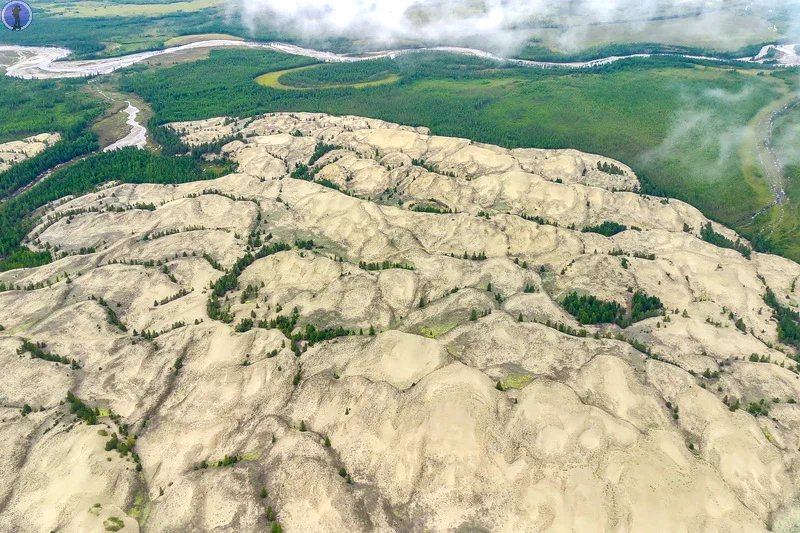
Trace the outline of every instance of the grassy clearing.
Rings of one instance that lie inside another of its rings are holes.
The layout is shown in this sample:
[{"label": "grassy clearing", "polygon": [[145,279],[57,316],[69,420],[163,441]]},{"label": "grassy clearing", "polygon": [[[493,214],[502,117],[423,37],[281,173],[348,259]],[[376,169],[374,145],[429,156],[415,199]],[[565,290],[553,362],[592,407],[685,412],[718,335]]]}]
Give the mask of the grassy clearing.
[{"label": "grassy clearing", "polygon": [[224,4],[224,0],[189,0],[181,2],[167,3],[119,3],[107,1],[96,1],[90,0],[77,2],[46,2],[38,5],[39,9],[48,14],[63,17],[85,18],[108,17],[157,17],[167,14],[193,12]]},{"label": "grassy clearing", "polygon": [[522,389],[533,381],[533,376],[526,374],[510,374],[502,383],[503,389],[508,389],[512,388],[517,389]]},{"label": "grassy clearing", "polygon": [[328,66],[328,64],[321,64],[267,73],[257,77],[255,80],[256,83],[263,86],[281,90],[307,90],[314,89],[351,88],[363,88],[395,83],[400,80],[400,76],[392,73],[382,73],[382,78],[374,80],[346,83],[341,83],[325,84],[315,80],[303,83],[303,86],[287,85],[281,81],[300,73],[307,74],[309,70],[321,70]]},{"label": "grassy clearing", "polygon": [[422,324],[413,327],[408,331],[411,333],[429,338],[437,338],[447,333],[462,323],[454,319],[449,321],[440,321],[426,324]]},{"label": "grassy clearing", "polygon": [[244,38],[233,35],[221,33],[206,33],[202,34],[185,35],[173,38],[168,40],[164,43],[166,47],[178,46],[191,43],[212,40],[227,40],[244,41]]}]

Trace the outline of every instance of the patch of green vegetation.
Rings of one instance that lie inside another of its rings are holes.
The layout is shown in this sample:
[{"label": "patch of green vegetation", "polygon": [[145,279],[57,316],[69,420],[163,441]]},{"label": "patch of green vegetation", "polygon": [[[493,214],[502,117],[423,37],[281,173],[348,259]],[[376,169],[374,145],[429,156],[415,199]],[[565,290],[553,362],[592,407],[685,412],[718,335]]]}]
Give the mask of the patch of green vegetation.
[{"label": "patch of green vegetation", "polygon": [[587,233],[597,233],[609,237],[627,230],[627,226],[611,221],[605,221],[599,225],[583,227],[582,232]]},{"label": "patch of green vegetation", "polygon": [[745,257],[749,259],[751,255],[751,251],[748,245],[739,241],[741,240],[734,241],[714,231],[710,222],[701,228],[701,238],[705,241],[719,247],[733,249],[741,253]]},{"label": "patch of green vegetation", "polygon": [[518,389],[522,389],[533,381],[533,376],[526,374],[511,374],[502,382],[502,386],[503,390],[511,388]]},{"label": "patch of green vegetation", "polygon": [[781,304],[772,290],[768,286],[764,298],[765,303],[773,310],[773,316],[778,324],[778,335],[779,341],[795,346],[796,348],[800,348],[800,313]]},{"label": "patch of green vegetation", "polygon": [[622,322],[625,310],[623,306],[616,302],[609,302],[601,300],[594,296],[579,295],[574,291],[565,297],[562,304],[566,311],[576,317],[581,324],[613,323]]},{"label": "patch of green vegetation", "polygon": [[241,461],[242,460],[254,461],[260,459],[263,454],[263,452],[259,450],[244,453],[241,457]]},{"label": "patch of green vegetation", "polygon": [[409,331],[410,333],[434,339],[439,337],[447,333],[459,325],[459,322],[452,320],[442,320],[419,325],[412,327]]},{"label": "patch of green vegetation", "polygon": [[141,527],[145,524],[152,510],[152,505],[146,492],[143,490],[136,493],[133,505],[128,512],[128,515],[136,520]]},{"label": "patch of green vegetation", "polygon": [[70,391],[67,394],[67,400],[70,404],[70,413],[82,420],[88,425],[93,425],[97,424],[97,420],[99,413],[97,409],[93,409],[82,401]]},{"label": "patch of green vegetation", "polygon": [[114,532],[119,531],[124,528],[124,524],[123,520],[117,517],[110,517],[103,521],[104,530]]},{"label": "patch of green vegetation", "polygon": [[[226,23],[224,15],[224,5],[218,2],[203,0],[193,3],[197,9],[184,9],[185,3],[174,3],[170,12],[155,13],[159,10],[166,11],[170,8],[151,5],[141,6],[127,6],[113,2],[50,2],[44,5],[38,4],[34,31],[0,36],[0,42],[34,46],[63,46],[75,52],[77,58],[93,58],[163,48],[169,39],[188,33],[233,33],[246,36],[246,32],[238,16]],[[259,31],[265,37],[274,36],[276,32]]]},{"label": "patch of green vegetation", "polygon": [[641,291],[636,291],[633,296],[631,310],[627,313],[625,307],[616,302],[608,302],[591,295],[579,295],[575,292],[568,294],[562,302],[563,307],[571,314],[576,317],[582,325],[608,323],[617,325],[624,328],[636,322],[655,316],[663,314],[663,305],[659,298],[650,296]]},{"label": "patch of green vegetation", "polygon": [[46,346],[43,342],[39,343],[33,343],[23,337],[22,342],[23,342],[22,346],[17,349],[17,354],[20,355],[27,352],[31,354],[31,358],[38,359],[54,362],[61,364],[70,365],[73,370],[77,370],[81,368],[77,360],[68,358],[52,352],[45,352],[44,349]]}]

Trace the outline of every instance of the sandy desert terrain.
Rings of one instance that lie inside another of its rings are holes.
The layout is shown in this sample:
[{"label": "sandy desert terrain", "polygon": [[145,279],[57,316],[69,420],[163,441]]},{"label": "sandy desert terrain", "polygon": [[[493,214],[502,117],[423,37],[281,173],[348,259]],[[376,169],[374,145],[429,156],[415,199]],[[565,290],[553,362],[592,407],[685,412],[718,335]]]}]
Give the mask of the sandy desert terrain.
[{"label": "sandy desert terrain", "polygon": [[[704,215],[683,202],[639,195],[637,177],[623,164],[578,151],[508,150],[371,119],[299,113],[172,124],[192,145],[228,138],[221,152],[240,164],[237,173],[216,180],[175,186],[112,184],[83,197],[65,199],[45,208],[28,244],[52,250],[60,259],[46,266],[0,274],[0,394],[0,531],[60,531],[270,531],[278,522],[286,532],[725,532],[795,531],[800,518],[797,464],[800,458],[800,379],[792,348],[779,343],[776,323],[763,297],[768,288],[789,308],[800,305],[800,265],[777,256],[719,248],[698,238]],[[629,306],[637,290],[661,299],[663,312],[629,325],[581,325],[561,304],[572,291]],[[629,228],[611,237],[580,230],[608,221]],[[712,223],[713,230],[735,240],[733,231]]]},{"label": "sandy desert terrain", "polygon": [[21,162],[40,153],[60,140],[61,136],[57,133],[44,133],[16,141],[12,141],[0,144],[0,172],[4,172],[14,164]]}]

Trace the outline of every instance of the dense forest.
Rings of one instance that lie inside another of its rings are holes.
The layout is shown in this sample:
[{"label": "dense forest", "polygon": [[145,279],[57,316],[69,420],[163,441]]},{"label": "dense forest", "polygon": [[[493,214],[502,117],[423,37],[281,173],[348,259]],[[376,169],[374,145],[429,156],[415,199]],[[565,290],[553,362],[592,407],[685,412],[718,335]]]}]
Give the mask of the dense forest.
[{"label": "dense forest", "polygon": [[0,75],[0,107],[2,114],[0,121],[0,143],[11,141],[42,133],[60,132],[66,139],[80,136],[88,123],[100,115],[106,106],[100,99],[90,93],[85,80],[59,80],[55,81],[23,80]]},{"label": "dense forest", "polygon": [[562,303],[563,307],[571,314],[577,318],[581,325],[604,323],[617,323],[622,321],[625,313],[625,308],[616,302],[609,302],[601,300],[593,296],[578,295],[575,291],[566,296]]},{"label": "dense forest", "polygon": [[614,324],[624,328],[636,322],[663,314],[663,305],[658,297],[649,296],[642,291],[638,290],[633,294],[630,313],[626,313],[625,307],[616,302],[608,302],[591,295],[579,295],[575,292],[568,294],[562,302],[563,307],[579,321],[582,325],[607,323]]}]

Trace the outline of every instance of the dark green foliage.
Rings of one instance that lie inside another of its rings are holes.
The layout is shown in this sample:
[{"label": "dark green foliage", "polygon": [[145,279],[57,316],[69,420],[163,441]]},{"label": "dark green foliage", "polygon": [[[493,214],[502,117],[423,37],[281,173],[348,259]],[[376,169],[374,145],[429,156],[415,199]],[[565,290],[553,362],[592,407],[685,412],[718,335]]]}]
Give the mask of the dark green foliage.
[{"label": "dark green foliage", "polygon": [[646,295],[643,291],[638,290],[633,294],[631,311],[627,314],[624,307],[616,302],[608,302],[600,300],[593,296],[580,296],[575,292],[569,294],[564,300],[562,304],[567,311],[578,319],[581,324],[612,323],[624,328],[635,322],[663,314],[663,305],[659,298]]},{"label": "dark green foliage", "polygon": [[273,521],[271,526],[270,533],[283,533],[283,530],[281,526],[277,521]]},{"label": "dark green foliage", "polygon": [[367,263],[363,261],[359,261],[359,267],[364,270],[370,271],[374,271],[392,269],[399,269],[414,270],[413,266],[408,264],[391,262],[391,261],[386,260],[380,263]]},{"label": "dark green foliage", "polygon": [[17,349],[17,353],[20,354],[27,352],[31,354],[31,358],[44,360],[54,362],[61,364],[70,365],[72,369],[76,370],[81,368],[77,361],[78,360],[68,358],[51,352],[46,352],[42,349],[47,346],[43,343],[33,343],[28,340],[23,338],[22,341],[23,342],[22,346]]},{"label": "dark green foliage", "polygon": [[105,106],[101,99],[82,89],[86,86],[86,80],[24,80],[3,75],[0,79],[0,109],[4,110],[0,124],[0,143],[46,132],[60,132],[66,141],[70,141],[81,136],[88,122],[100,115]]},{"label": "dark green foliage", "polygon": [[630,315],[630,324],[644,319],[663,314],[663,305],[658,297],[648,296],[642,290],[637,290],[634,294],[632,300],[632,307]]},{"label": "dark green foliage", "polygon": [[615,164],[611,163],[599,162],[597,168],[602,172],[613,175],[624,175],[625,173],[620,167]]},{"label": "dark green foliage", "polygon": [[265,513],[266,517],[268,521],[274,521],[275,519],[275,514],[273,509],[272,506],[268,506]]},{"label": "dark green foliage", "polygon": [[216,466],[221,467],[227,466],[231,466],[235,464],[241,460],[241,457],[234,455],[230,456],[226,455],[223,459],[217,461]]},{"label": "dark green foliage", "polygon": [[[11,270],[21,268],[29,268],[39,266],[52,262],[52,257],[50,251],[44,251],[34,252],[24,247],[20,247],[12,250],[10,254],[4,258],[0,258],[0,271]],[[4,224],[0,219],[0,227]]]},{"label": "dark green foliage", "polygon": [[329,438],[329,437],[326,436],[324,441],[324,445],[326,448],[330,448],[331,446],[331,442]]},{"label": "dark green foliage", "polygon": [[581,324],[617,323],[622,321],[625,311],[623,307],[617,302],[607,302],[599,299],[594,296],[580,296],[575,292],[571,292],[562,302],[563,307],[571,314],[576,317]]},{"label": "dark green foliage", "polygon": [[611,221],[605,221],[599,225],[583,227],[582,232],[587,233],[589,232],[601,234],[605,236],[610,237],[627,230],[627,226]]},{"label": "dark green foliage", "polygon": [[26,403],[22,408],[21,411],[21,415],[24,417],[31,413],[33,410],[30,405]]},{"label": "dark green foliage", "polygon": [[765,303],[773,310],[773,316],[777,322],[778,330],[778,337],[780,341],[791,345],[800,348],[800,313],[780,304],[773,291],[768,286],[764,298]]},{"label": "dark green foliage", "polygon": [[267,492],[266,487],[262,487],[260,494],[260,497],[263,499],[267,498]]},{"label": "dark green foliage", "polygon": [[249,331],[253,326],[253,320],[250,318],[242,318],[240,323],[235,326],[236,331],[241,333]]},{"label": "dark green foliage", "polygon": [[427,163],[422,159],[418,159],[414,158],[413,160],[412,158],[412,165],[421,167],[428,171],[428,172],[435,173],[437,172],[434,166],[431,165]]},{"label": "dark green foliage", "polygon": [[652,253],[634,252],[633,257],[641,259],[650,260],[652,261],[656,259],[656,255]]},{"label": "dark green foliage", "polygon": [[70,404],[70,413],[75,414],[78,418],[83,420],[89,425],[95,425],[97,422],[97,417],[98,413],[97,410],[90,407],[83,402],[70,391],[67,394],[67,400]]},{"label": "dark green foliage", "polygon": [[[132,436],[125,439],[121,439],[113,432],[110,438],[105,445],[105,450],[110,451],[115,450],[124,456],[131,452],[134,460],[139,466],[139,458],[133,451],[135,444],[135,440]],[[124,437],[127,436],[127,431],[120,434]]]},{"label": "dark green foliage", "polygon": [[444,207],[445,208],[432,205],[416,205],[412,208],[414,212],[426,213],[443,214],[447,214],[454,213],[452,209]]},{"label": "dark green foliage", "polygon": [[[486,255],[483,251],[477,254],[474,251],[470,256],[466,250],[463,254],[462,259],[467,260],[480,261],[488,259]],[[453,256],[452,253],[451,256]]]},{"label": "dark green foliage", "polygon": [[755,416],[769,416],[769,411],[767,402],[763,398],[758,402],[754,402],[749,404],[747,408],[748,413],[752,414]]},{"label": "dark green foliage", "polygon": [[557,227],[559,223],[552,221],[548,220],[538,215],[530,216],[526,214],[522,214],[521,217],[526,220],[535,222],[540,225],[551,225]]},{"label": "dark green foliage", "polygon": [[213,268],[219,271],[225,271],[222,267],[216,260],[206,253],[203,256],[211,265]]},{"label": "dark green foliage", "polygon": [[713,230],[711,222],[709,222],[701,228],[701,238],[705,241],[719,247],[733,249],[739,252],[749,260],[751,256],[751,250],[748,245],[738,240],[734,242],[721,234],[717,233]]},{"label": "dark green foliage", "polygon": [[218,177],[221,172],[227,172],[231,167],[206,170],[196,161],[190,158],[178,158],[162,156],[148,151],[127,148],[110,152],[101,153],[54,171],[50,177],[29,190],[0,204],[0,257],[6,259],[0,263],[0,270],[32,265],[37,259],[49,259],[49,253],[33,255],[19,244],[36,223],[36,219],[30,216],[35,210],[49,202],[70,195],[79,195],[90,191],[97,185],[112,180],[131,183],[182,183]]},{"label": "dark green foliage", "polygon": [[0,199],[5,198],[21,188],[29,184],[46,171],[58,165],[66,162],[76,157],[99,149],[96,135],[88,133],[80,137],[69,140],[65,139],[58,142],[38,155],[14,165],[5,172],[0,173]]},{"label": "dark green foliage", "polygon": [[330,152],[336,150],[344,148],[338,145],[331,145],[324,143],[317,144],[313,153],[310,159],[309,158],[308,166],[312,166],[320,159],[325,155]]},{"label": "dark green foliage", "polygon": [[156,305],[164,305],[171,302],[183,297],[190,293],[183,288],[181,288],[176,294],[166,297],[159,301],[155,302]]},{"label": "dark green foliage", "polygon": [[[111,324],[116,326],[123,332],[127,332],[127,328],[120,320],[113,309],[106,303],[102,297],[97,300],[101,306],[105,307],[107,316],[107,321]],[[90,299],[94,299],[93,295]]]}]

